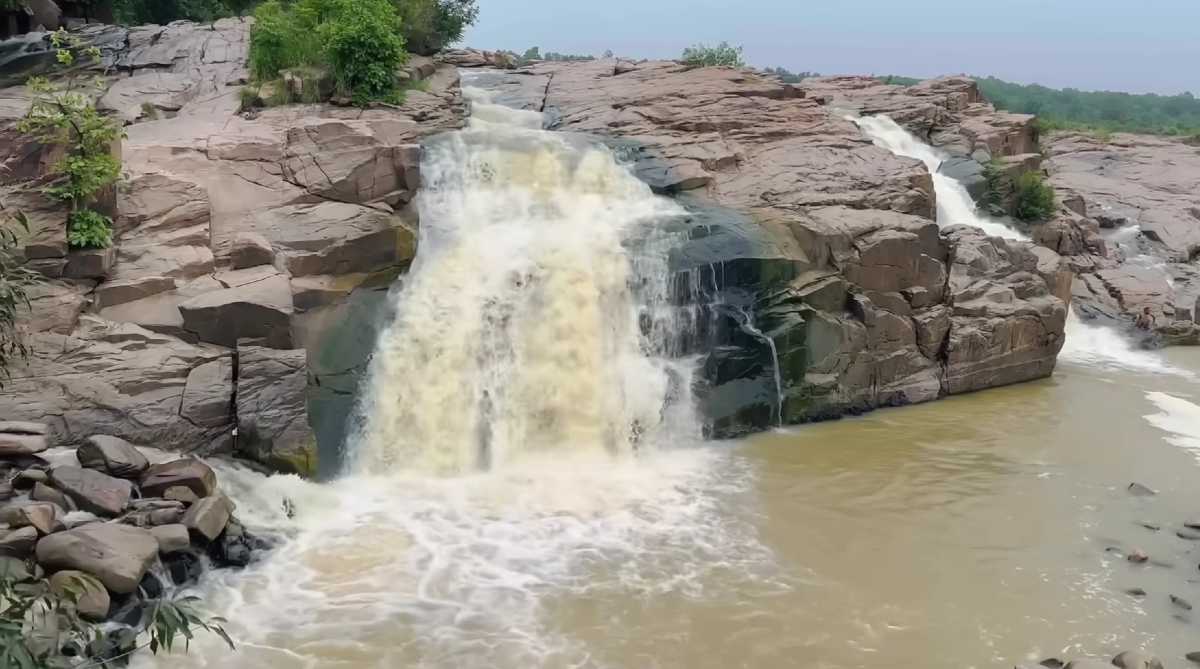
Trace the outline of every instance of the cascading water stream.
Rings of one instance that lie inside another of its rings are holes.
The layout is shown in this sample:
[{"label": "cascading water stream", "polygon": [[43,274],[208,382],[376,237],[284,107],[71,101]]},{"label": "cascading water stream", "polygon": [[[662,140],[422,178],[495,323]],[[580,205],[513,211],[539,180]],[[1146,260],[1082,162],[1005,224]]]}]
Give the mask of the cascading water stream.
[{"label": "cascading water stream", "polygon": [[773,339],[754,325],[754,317],[743,308],[738,308],[740,328],[752,337],[764,343],[769,349],[771,356],[772,368],[776,397],[775,419],[779,427],[783,427],[783,405],[784,399],[782,378],[777,347]]},{"label": "cascading water stream", "polygon": [[[970,225],[981,229],[989,235],[1026,242],[1029,237],[1001,222],[981,215],[969,193],[960,182],[939,172],[941,164],[948,157],[943,152],[921,141],[887,116],[848,117],[878,146],[898,155],[922,161],[931,173],[936,194],[938,223],[942,227],[958,224]],[[1128,340],[1114,329],[1084,322],[1071,309],[1066,328],[1066,342],[1060,355],[1061,359],[1079,363],[1146,372],[1179,372],[1154,353],[1136,350]]]},{"label": "cascading water stream", "polygon": [[366,473],[409,469],[439,474],[459,474],[499,467],[528,456],[558,450],[590,450],[622,457],[668,433],[676,440],[699,423],[690,413],[690,371],[665,355],[677,328],[677,308],[670,303],[667,256],[670,240],[661,223],[684,212],[671,201],[656,196],[604,148],[541,129],[541,114],[494,106],[483,91],[467,89],[474,108],[470,127],[429,144],[422,166],[425,187],[419,201],[422,225],[419,256],[396,299],[396,319],[381,339],[372,365],[354,466]]}]

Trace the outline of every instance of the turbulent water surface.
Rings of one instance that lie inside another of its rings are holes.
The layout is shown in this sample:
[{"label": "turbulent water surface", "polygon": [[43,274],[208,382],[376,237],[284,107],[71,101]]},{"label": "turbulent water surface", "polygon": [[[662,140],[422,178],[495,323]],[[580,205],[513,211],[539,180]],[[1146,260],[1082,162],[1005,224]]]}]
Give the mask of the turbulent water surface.
[{"label": "turbulent water surface", "polygon": [[[688,327],[688,316],[669,305],[665,261],[676,205],[652,195],[601,147],[541,131],[539,115],[496,108],[476,90],[472,126],[427,148],[420,257],[396,295],[396,320],[379,344],[346,477],[323,485],[220,467],[247,525],[286,537],[276,551],[243,572],[210,573],[201,588],[240,645],[231,655],[213,638],[198,639],[188,657],[139,658],[141,666],[249,668],[496,668],[1000,667],[1061,652],[1101,654],[1144,645],[1174,661],[1193,648],[1196,621],[1169,602],[1169,594],[1200,599],[1200,586],[1186,581],[1200,558],[1189,542],[1141,528],[1140,521],[1176,524],[1196,509],[1200,457],[1200,351],[1139,352],[1117,334],[1072,320],[1059,372],[1049,380],[826,424],[781,430],[740,442],[702,443],[691,407],[689,361],[671,357],[671,336]],[[892,151],[928,160],[935,171],[940,157],[884,119],[860,119],[863,130]],[[979,219],[956,183],[938,180],[941,222],[1003,226]],[[1134,566],[1110,550],[1142,547],[1164,565]],[[1160,490],[1157,497],[1133,498],[1124,489],[1134,479]],[[1131,586],[1147,590],[1144,600],[1123,594]]]}]

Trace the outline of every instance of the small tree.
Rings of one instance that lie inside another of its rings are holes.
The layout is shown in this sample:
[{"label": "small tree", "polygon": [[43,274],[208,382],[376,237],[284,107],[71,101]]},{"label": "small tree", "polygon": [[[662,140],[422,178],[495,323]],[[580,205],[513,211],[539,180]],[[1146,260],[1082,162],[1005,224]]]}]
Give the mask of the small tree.
[{"label": "small tree", "polygon": [[1042,174],[1036,171],[1031,170],[1023,173],[1018,177],[1015,183],[1015,200],[1014,215],[1019,219],[1027,222],[1048,220],[1054,215],[1057,204],[1055,192],[1052,186],[1048,184]]},{"label": "small tree", "polygon": [[[32,95],[30,111],[17,127],[44,143],[64,147],[67,155],[53,167],[53,173],[61,177],[45,191],[50,197],[70,205],[68,221],[68,243],[77,248],[102,248],[111,245],[112,219],[89,208],[96,194],[116,182],[120,173],[120,163],[112,154],[112,144],[125,136],[122,128],[112,119],[101,114],[96,108],[79,73],[81,56],[96,65],[101,62],[99,48],[86,46],[79,38],[61,30],[50,35],[59,65],[67,74],[61,82],[42,77],[33,77],[27,82]],[[92,94],[98,94],[104,87],[103,77],[95,77]]]},{"label": "small tree", "polygon": [[684,50],[681,60],[685,65],[695,68],[714,67],[744,67],[743,50],[742,46],[734,47],[724,41],[714,47],[710,47],[704,44],[699,44]]},{"label": "small tree", "polygon": [[18,212],[13,219],[0,219],[0,388],[4,387],[4,382],[9,376],[9,365],[18,358],[24,359],[29,353],[17,325],[20,310],[31,308],[28,290],[42,279],[40,275],[22,266],[18,255],[21,233],[28,233],[29,227],[26,217]]}]

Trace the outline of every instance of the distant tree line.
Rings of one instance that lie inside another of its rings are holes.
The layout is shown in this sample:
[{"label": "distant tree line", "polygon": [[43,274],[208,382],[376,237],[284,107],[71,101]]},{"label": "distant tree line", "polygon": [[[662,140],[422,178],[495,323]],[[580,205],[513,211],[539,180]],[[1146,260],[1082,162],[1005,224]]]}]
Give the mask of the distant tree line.
[{"label": "distant tree line", "polygon": [[822,76],[816,72],[805,71],[797,73],[792,72],[782,67],[766,67],[763,71],[768,74],[776,76],[784,83],[799,83],[805,79]]},{"label": "distant tree line", "polygon": [[[1200,99],[1189,92],[1171,96],[1107,91],[1085,91],[1073,88],[1056,89],[1036,84],[1026,85],[1009,82],[992,77],[976,77],[981,93],[999,109],[1037,115],[1044,129],[1070,129],[1096,132],[1103,136],[1115,132],[1126,132],[1200,137]],[[920,79],[889,75],[878,78],[882,83],[907,86],[919,83]]]},{"label": "distant tree line", "polygon": [[[507,52],[516,57],[518,66],[524,66],[536,62],[548,61],[551,62],[583,62],[596,60],[596,57],[591,55],[569,54],[554,52],[541,53],[540,47],[535,46],[528,49],[523,53],[519,55],[512,52]],[[606,51],[605,58],[612,58],[612,51]]]}]

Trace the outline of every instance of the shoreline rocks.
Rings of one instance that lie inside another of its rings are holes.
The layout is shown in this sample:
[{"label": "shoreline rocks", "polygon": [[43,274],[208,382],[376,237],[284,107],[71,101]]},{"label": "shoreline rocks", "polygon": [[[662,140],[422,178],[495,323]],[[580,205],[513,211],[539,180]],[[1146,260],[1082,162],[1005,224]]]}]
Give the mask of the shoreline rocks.
[{"label": "shoreline rocks", "polygon": [[[59,593],[77,581],[84,585],[78,605],[81,615],[95,622],[141,620],[141,608],[150,600],[170,593],[153,573],[170,574],[173,588],[193,585],[202,573],[202,555],[210,555],[214,568],[244,567],[254,559],[254,552],[267,549],[269,544],[249,534],[233,515],[234,505],[220,490],[216,474],[206,463],[190,457],[150,465],[147,456],[134,444],[106,435],[92,435],[75,452],[76,459],[98,469],[62,464],[54,466],[38,463],[22,469],[24,463],[0,456],[5,481],[36,481],[33,486],[14,491],[14,497],[0,505],[0,558],[15,560],[30,574],[45,574],[51,589]],[[73,514],[70,528],[64,522],[66,507],[49,499],[77,505],[84,514]],[[134,480],[113,477],[96,469],[125,474]],[[93,577],[99,585],[78,577]],[[174,499],[160,497],[169,492]]]}]

